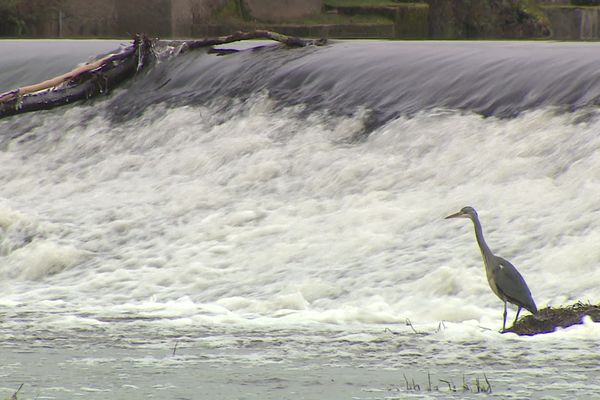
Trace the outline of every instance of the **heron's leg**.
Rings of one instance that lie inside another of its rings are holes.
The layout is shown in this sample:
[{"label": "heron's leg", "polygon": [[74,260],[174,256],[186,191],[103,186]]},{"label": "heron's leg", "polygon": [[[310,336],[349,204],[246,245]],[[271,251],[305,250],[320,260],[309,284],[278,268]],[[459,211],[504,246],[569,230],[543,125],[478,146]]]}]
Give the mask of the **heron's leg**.
[{"label": "heron's leg", "polygon": [[506,326],[507,310],[507,305],[506,301],[504,301],[504,305],[503,322],[503,327],[502,331],[504,332],[506,329],[505,324]]},{"label": "heron's leg", "polygon": [[515,325],[518,319],[520,312],[522,308],[522,307],[519,306],[517,311],[515,319],[513,323],[513,327]]}]

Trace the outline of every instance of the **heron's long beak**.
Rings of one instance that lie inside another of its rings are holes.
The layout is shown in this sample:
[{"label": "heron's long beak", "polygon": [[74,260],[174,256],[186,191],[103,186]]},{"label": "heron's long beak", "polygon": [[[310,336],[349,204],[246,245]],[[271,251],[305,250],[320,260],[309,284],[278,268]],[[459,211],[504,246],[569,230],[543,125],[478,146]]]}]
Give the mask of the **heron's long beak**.
[{"label": "heron's long beak", "polygon": [[462,211],[457,212],[457,213],[446,216],[444,219],[459,218],[464,217],[462,218],[466,217],[466,213],[465,215]]}]

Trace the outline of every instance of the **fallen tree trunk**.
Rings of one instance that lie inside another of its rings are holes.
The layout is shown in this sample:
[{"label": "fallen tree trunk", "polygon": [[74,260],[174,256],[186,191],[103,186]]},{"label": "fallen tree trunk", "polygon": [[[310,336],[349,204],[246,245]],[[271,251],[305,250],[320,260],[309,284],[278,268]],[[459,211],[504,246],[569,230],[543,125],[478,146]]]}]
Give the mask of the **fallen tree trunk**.
[{"label": "fallen tree trunk", "polygon": [[530,336],[545,333],[549,333],[554,331],[558,328],[565,328],[574,325],[583,323],[583,317],[588,316],[595,322],[600,322],[600,305],[595,305],[579,302],[574,305],[556,308],[549,307],[539,310],[538,315],[527,315],[516,322],[512,327],[507,329],[505,332],[512,332],[521,335],[526,335]]},{"label": "fallen tree trunk", "polygon": [[[4,93],[0,94],[0,118],[27,112],[53,108],[107,93],[121,83],[133,76],[148,64],[154,56],[153,45],[145,35],[136,35],[132,44],[119,53],[110,55],[93,62],[84,65],[64,74],[37,84],[26,86]],[[275,32],[259,30],[248,32],[237,32],[232,35],[198,40],[180,41],[176,42],[180,47],[178,53],[201,48],[211,48],[217,45],[221,45],[243,40],[266,39],[277,41],[289,47],[300,47],[325,44],[325,39],[310,40],[287,36]],[[216,51],[217,54],[227,54],[235,50],[224,50]]]},{"label": "fallen tree trunk", "polygon": [[84,99],[88,99],[102,93],[106,93],[115,86],[134,75],[143,68],[151,52],[151,42],[144,36],[136,36],[132,45],[126,48],[122,52],[110,55],[77,68],[65,74],[37,84],[19,88],[0,95],[0,118],[12,115],[56,107]]}]

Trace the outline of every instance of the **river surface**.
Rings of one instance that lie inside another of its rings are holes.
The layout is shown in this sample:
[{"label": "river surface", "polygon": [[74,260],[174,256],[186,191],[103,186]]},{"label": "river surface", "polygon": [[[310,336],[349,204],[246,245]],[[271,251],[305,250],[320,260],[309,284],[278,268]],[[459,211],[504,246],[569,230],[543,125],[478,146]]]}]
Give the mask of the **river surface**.
[{"label": "river surface", "polygon": [[[503,303],[490,291],[470,220],[443,220],[467,204],[478,209],[489,247],[520,269],[539,308],[600,300],[600,47],[597,43],[337,41],[319,48],[287,49],[271,43],[245,43],[239,52],[222,57],[199,51],[167,57],[104,97],[64,107],[0,119],[0,399],[8,398],[23,384],[18,399],[341,399],[468,398],[529,399],[600,398],[600,326],[591,321],[549,334],[530,337],[501,334]],[[112,41],[8,41],[0,41],[0,92],[47,79],[127,43]]]}]

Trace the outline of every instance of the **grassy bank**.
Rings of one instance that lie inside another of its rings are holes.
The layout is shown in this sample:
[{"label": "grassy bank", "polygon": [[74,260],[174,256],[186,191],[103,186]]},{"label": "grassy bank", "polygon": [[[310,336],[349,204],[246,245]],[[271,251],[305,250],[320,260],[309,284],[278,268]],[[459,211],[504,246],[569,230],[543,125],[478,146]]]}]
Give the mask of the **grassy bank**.
[{"label": "grassy bank", "polygon": [[400,3],[406,3],[411,1],[407,1],[401,2],[402,1],[382,0],[324,0],[323,5],[331,7],[375,7],[396,6]]}]

